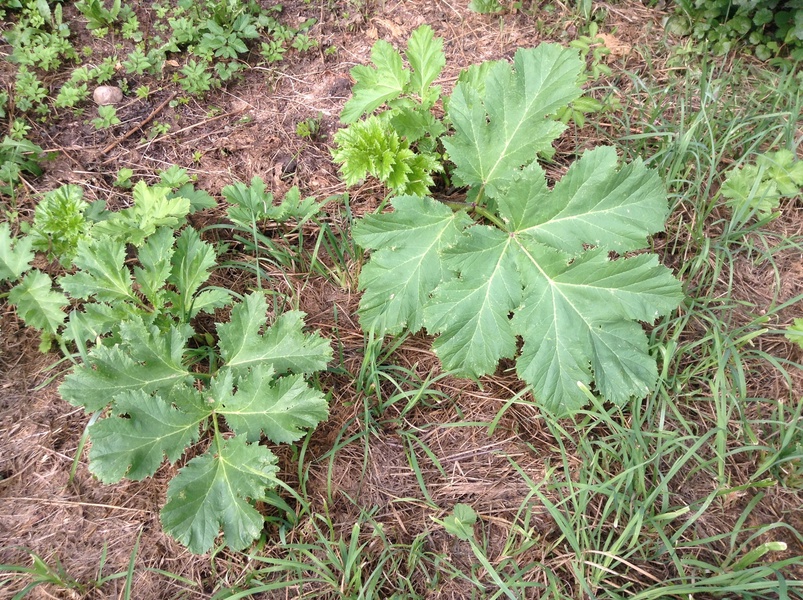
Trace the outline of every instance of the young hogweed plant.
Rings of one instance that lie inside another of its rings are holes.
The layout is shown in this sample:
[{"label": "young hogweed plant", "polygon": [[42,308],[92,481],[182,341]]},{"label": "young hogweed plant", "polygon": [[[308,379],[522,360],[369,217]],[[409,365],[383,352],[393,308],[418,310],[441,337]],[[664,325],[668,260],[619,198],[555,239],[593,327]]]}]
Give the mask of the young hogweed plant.
[{"label": "young hogweed plant", "polygon": [[[643,252],[649,235],[661,231],[669,208],[660,178],[640,161],[619,166],[614,148],[602,147],[587,151],[550,190],[543,169],[535,162],[539,153],[548,153],[565,126],[554,118],[557,112],[582,94],[577,82],[584,66],[575,52],[549,43],[534,49],[519,49],[512,64],[500,61],[474,66],[462,74],[446,106],[445,121],[452,130],[439,138],[452,164],[451,180],[465,189],[465,201],[446,203],[424,195],[398,195],[391,200],[393,212],[365,216],[354,229],[355,242],[373,251],[359,278],[363,295],[359,310],[362,327],[379,335],[426,330],[438,336],[432,346],[446,368],[458,374],[476,378],[495,371],[501,358],[515,358],[518,375],[530,385],[542,405],[562,414],[578,410],[587,402],[587,390],[594,380],[598,394],[616,403],[647,394],[657,379],[657,368],[639,321],[651,323],[676,308],[683,298],[680,284],[654,254]],[[355,85],[355,99],[363,98],[360,111],[370,112],[392,97],[389,115],[399,114],[392,104],[409,77],[386,78],[371,75],[384,83],[364,91]],[[409,80],[430,84],[444,59],[440,47],[431,43],[426,63],[417,65]],[[382,64],[376,57],[390,54],[383,44],[373,56],[379,70]],[[347,104],[343,114],[351,120],[358,111]],[[394,89],[379,93],[391,81]]]},{"label": "young hogweed plant", "polygon": [[[350,71],[356,82],[353,89],[353,96],[346,104],[341,114],[342,121],[351,125],[337,132],[333,138],[337,146],[333,154],[334,160],[341,164],[341,174],[346,184],[353,185],[370,174],[386,184],[395,193],[425,194],[433,184],[432,172],[442,170],[437,141],[446,128],[431,111],[441,98],[441,87],[432,85],[445,65],[441,39],[435,38],[430,26],[422,26],[413,32],[405,54],[411,69],[404,68],[402,56],[387,42],[380,40],[373,47],[371,57],[374,67],[356,66]],[[383,104],[387,110],[359,121],[361,116],[371,113]]]},{"label": "young hogweed plant", "polygon": [[[56,210],[72,212],[68,230],[75,234],[60,257],[72,257],[73,273],[58,278],[56,290],[47,275],[31,267],[34,245],[50,239],[51,228],[39,223],[36,236],[13,239],[7,224],[0,225],[0,282],[21,280],[7,295],[27,324],[42,329],[45,337],[75,343],[84,361],[72,368],[59,389],[63,399],[90,412],[104,412],[104,416],[90,427],[89,470],[105,483],[125,478],[140,480],[154,474],[166,459],[174,464],[189,447],[203,442],[205,450],[187,462],[170,483],[161,516],[165,530],[195,553],[209,551],[222,528],[226,545],[239,550],[254,541],[262,530],[263,518],[252,502],[271,500],[272,489],[278,486],[276,456],[260,442],[264,436],[276,444],[296,441],[328,415],[328,405],[325,396],[305,379],[324,368],[333,355],[329,341],[318,334],[305,334],[303,312],[290,310],[268,322],[268,306],[263,292],[253,292],[232,306],[228,321],[216,324],[217,342],[210,332],[195,330],[194,316],[231,305],[231,291],[206,285],[217,260],[217,250],[186,224],[186,217],[195,207],[206,205],[209,199],[187,187],[186,172],[172,169],[162,174],[163,185],[149,187],[140,181],[133,189],[134,205],[120,212],[94,211],[95,222],[73,222],[90,211],[72,188],[57,195],[43,218]],[[65,316],[68,296],[76,307]],[[281,207],[300,204],[295,197]]]}]

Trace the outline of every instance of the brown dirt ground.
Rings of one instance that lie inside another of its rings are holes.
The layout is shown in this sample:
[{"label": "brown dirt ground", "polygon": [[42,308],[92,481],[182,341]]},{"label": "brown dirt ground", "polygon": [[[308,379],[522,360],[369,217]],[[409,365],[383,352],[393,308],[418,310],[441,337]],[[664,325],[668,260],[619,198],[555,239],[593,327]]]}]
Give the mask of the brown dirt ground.
[{"label": "brown dirt ground", "polygon": [[[364,3],[364,11],[353,10],[354,3],[285,2],[284,20],[291,22],[317,16],[314,36],[339,49],[334,59],[320,52],[283,62],[279,70],[253,69],[235,86],[160,112],[157,119],[172,125],[168,135],[142,144],[138,134],[102,152],[168,97],[167,89],[146,100],[132,100],[118,110],[124,124],[100,133],[78,120],[65,119],[34,130],[33,141],[59,153],[40,180],[28,182],[29,194],[20,203],[20,214],[31,215],[35,194],[68,182],[83,185],[90,200],[104,197],[114,206],[127,198],[110,185],[120,167],[133,168],[136,177],[152,179],[156,170],[176,163],[198,177],[197,186],[214,194],[233,181],[261,176],[278,196],[296,184],[307,194],[323,197],[345,191],[331,162],[327,142],[338,126],[338,114],[350,90],[349,68],[368,62],[371,45],[379,37],[401,47],[414,27],[427,22],[446,40],[447,67],[440,82],[449,90],[461,68],[488,59],[511,57],[515,50],[545,41],[570,41],[577,26],[567,16],[522,11],[500,18],[472,14],[462,2],[409,0]],[[39,354],[37,335],[23,329],[8,306],[2,306],[0,352],[0,563],[29,564],[26,547],[52,564],[59,559],[67,573],[81,581],[94,580],[102,554],[106,554],[105,574],[124,571],[138,540],[134,598],[205,598],[218,586],[236,584],[246,559],[224,551],[214,558],[195,557],[161,532],[158,513],[176,466],[163,466],[150,481],[102,485],[88,474],[85,451],[71,480],[70,472],[88,416],[60,400],[56,388],[65,364],[50,367],[60,356]],[[445,508],[464,501],[481,513],[491,535],[492,560],[498,558],[515,514],[529,494],[529,487],[507,458],[513,458],[530,478],[539,482],[559,451],[556,441],[526,405],[509,408],[491,437],[484,428],[451,423],[490,422],[521,386],[511,375],[485,379],[482,386],[447,377],[431,385],[436,394],[400,417],[401,405],[393,405],[372,424],[366,422],[362,396],[348,377],[327,373],[320,383],[332,393],[331,416],[310,438],[305,459],[306,492],[317,511],[326,512],[345,536],[357,518],[357,505],[380,508],[374,515],[391,539],[405,544],[432,527],[431,516],[444,517],[428,508],[409,461],[404,431],[414,430],[440,463],[441,471],[419,446],[414,450],[432,503]],[[340,290],[321,278],[301,278],[280,283],[309,315],[310,325],[328,335],[337,329],[346,371],[358,372],[364,340],[354,315],[358,300],[356,286]],[[615,68],[638,69],[644,58],[643,50],[661,37],[660,11],[632,2],[599,5],[609,12],[604,32],[615,32]],[[779,278],[767,265],[738,264],[736,287],[758,305],[787,300],[803,293],[800,250],[791,249],[778,257]],[[785,522],[803,532],[800,497],[778,490],[768,493],[754,514],[760,523]],[[392,358],[422,378],[440,373],[426,337],[414,336]],[[729,530],[752,495],[728,496],[697,525],[700,536]],[[561,143],[549,176],[560,177],[576,148],[600,143],[598,132],[570,131]],[[787,397],[789,384],[768,369],[749,378],[756,396]],[[471,552],[445,535],[432,535],[430,550],[445,552],[455,564],[471,565]],[[374,210],[384,190],[369,183],[350,191],[355,215]],[[758,340],[762,350],[800,363],[801,352],[777,337]],[[547,540],[556,535],[556,525],[533,499],[533,532]],[[321,141],[302,140],[294,131],[299,120],[321,116]],[[279,448],[284,480],[292,487],[299,485],[297,465],[289,448]],[[712,482],[690,480],[677,493],[680,502],[699,498]],[[446,581],[433,598],[465,598],[471,593],[458,581]],[[121,598],[123,579],[117,579],[86,595],[91,598]],[[196,589],[156,576],[146,568],[170,571],[199,584]],[[40,587],[32,598],[76,598],[80,595]],[[776,224],[800,232],[803,220],[798,212]],[[229,284],[245,289],[250,282],[220,271]],[[222,213],[213,210],[197,217],[199,225],[215,221]],[[660,579],[668,567],[657,561],[645,566]],[[789,535],[790,555],[803,553],[796,539]],[[557,563],[564,559],[533,555],[530,560]],[[368,437],[368,442],[342,443],[352,435]],[[277,555],[281,550],[270,541],[265,552]],[[803,393],[799,373],[790,384]],[[402,417],[405,429],[386,425]],[[334,211],[332,221],[342,223],[345,217]],[[401,498],[417,498],[421,502],[393,502]],[[778,318],[789,323],[791,311]],[[303,540],[304,528],[292,534]],[[103,44],[84,37],[84,43]],[[275,597],[297,597],[283,592]],[[350,7],[350,19],[341,16]]]}]

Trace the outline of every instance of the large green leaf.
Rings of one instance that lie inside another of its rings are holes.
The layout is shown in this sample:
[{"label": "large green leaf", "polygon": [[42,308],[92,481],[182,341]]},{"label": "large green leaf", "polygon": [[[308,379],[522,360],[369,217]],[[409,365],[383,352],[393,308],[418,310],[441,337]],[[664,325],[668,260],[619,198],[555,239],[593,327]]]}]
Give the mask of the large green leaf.
[{"label": "large green leaf", "polygon": [[53,290],[50,278],[45,274],[39,271],[32,271],[25,276],[23,280],[10,291],[8,297],[10,303],[16,307],[18,314],[28,326],[41,330],[48,334],[56,334],[66,318],[66,314],[63,310],[69,303],[65,295]]},{"label": "large green leaf", "polygon": [[30,268],[30,264],[34,258],[34,254],[32,250],[32,239],[28,237],[13,239],[10,232],[10,227],[8,223],[0,223],[0,282],[8,280],[16,280],[20,278],[22,274]]},{"label": "large green leaf", "polygon": [[311,373],[324,369],[333,356],[330,342],[318,334],[303,334],[304,312],[290,311],[279,316],[271,326],[267,327],[267,304],[263,295],[255,292],[245,297],[244,301],[232,309],[229,323],[218,325],[220,354],[229,368],[237,375],[242,375],[250,368],[260,365],[272,368],[277,375],[288,372],[301,373]]},{"label": "large green leaf", "polygon": [[444,253],[446,266],[465,274],[460,278],[454,278],[439,286],[425,309],[425,327],[432,333],[442,333],[433,346],[446,367],[474,377],[494,371],[500,358],[512,358],[516,350],[516,338],[510,323],[509,314],[517,307],[521,297],[521,285],[514,257],[509,250],[512,238],[501,230],[480,226],[472,228],[457,247]]},{"label": "large green leaf", "polygon": [[455,178],[470,186],[483,186],[486,193],[495,196],[511,178],[516,169],[533,161],[539,153],[551,149],[551,143],[566,127],[548,116],[581,95],[577,80],[584,66],[575,52],[554,44],[541,44],[536,49],[518,49],[512,66],[504,62],[494,63],[485,74],[484,85],[473,85],[469,80],[458,82],[449,102],[448,113],[455,131],[454,135],[444,139],[444,144],[456,168],[453,174]]},{"label": "large green leaf", "polygon": [[75,265],[80,269],[76,274],[64,276],[60,280],[61,287],[74,298],[88,299],[95,297],[98,301],[113,303],[125,300],[138,301],[133,291],[131,275],[125,264],[126,252],[124,243],[106,238],[94,240],[79,240],[77,254],[74,260]]},{"label": "large green leaf", "polygon": [[[115,398],[112,416],[100,420],[89,428],[92,444],[89,455],[91,472],[104,482],[115,482],[125,477],[137,481],[154,474],[165,458],[172,463],[179,459],[187,446],[198,440],[199,424],[210,412],[186,411],[188,403],[184,402],[183,410],[177,409],[159,395],[149,395],[140,389],[124,391]],[[186,387],[181,391],[186,394],[200,394],[192,388]]]},{"label": "large green leaf", "polygon": [[139,390],[147,393],[169,389],[177,384],[187,381],[192,375],[181,362],[187,339],[193,332],[188,326],[172,327],[165,334],[155,327],[148,328],[138,318],[120,325],[121,343],[111,347],[100,345],[93,348],[87,364],[77,366],[65,379],[59,389],[63,398],[72,404],[85,407],[88,412],[99,410],[110,403],[122,392]]},{"label": "large green leaf", "polygon": [[659,316],[673,310],[683,297],[678,282],[666,268],[658,264],[656,256],[648,254],[611,261],[603,251],[590,252],[578,259],[539,245],[524,234],[514,247],[525,285],[523,302],[512,319],[513,328],[525,342],[516,367],[520,377],[534,386],[536,398],[557,412],[569,412],[583,406],[586,400],[577,383],[589,386],[593,376],[599,390],[605,398],[620,404],[632,397],[644,397],[653,386],[657,377],[655,361],[647,352],[647,338],[635,319],[651,323]]},{"label": "large green leaf", "polygon": [[428,198],[413,196],[401,196],[393,199],[394,214],[368,215],[360,221],[353,231],[354,240],[366,249],[379,249],[360,273],[360,288],[365,290],[360,305],[360,318],[364,329],[372,329],[379,335],[400,333],[405,327],[414,333],[423,326],[423,307],[431,293],[444,277],[444,270],[439,253],[456,242],[462,229],[472,222],[465,212],[454,212],[443,204]]},{"label": "large green leaf", "polygon": [[[619,404],[634,396],[644,396],[658,377],[655,362],[648,352],[647,339],[638,321],[650,323],[674,309],[683,298],[679,281],[649,253],[623,258],[615,255],[645,247],[648,235],[660,230],[667,211],[666,197],[656,175],[648,171],[640,161],[617,169],[614,150],[605,148],[587,152],[550,191],[541,168],[534,164],[514,174],[497,199],[497,228],[478,223],[464,230],[464,219],[444,246],[435,246],[436,236],[426,234],[435,214],[445,223],[451,218],[449,208],[421,198],[393,204],[395,212],[365,219],[357,228],[357,240],[375,250],[360,282],[371,302],[361,304],[362,322],[382,333],[390,328],[384,323],[397,317],[399,309],[392,295],[396,289],[410,294],[405,301],[410,315],[422,315],[428,332],[439,335],[433,347],[447,369],[474,378],[494,371],[500,359],[517,357],[517,372],[532,386],[539,401],[557,412],[571,412],[583,406],[587,399],[579,385],[596,388],[606,398]],[[397,285],[405,281],[425,257],[435,287],[411,293]],[[406,321],[417,324],[412,316]]]},{"label": "large green leaf", "polygon": [[662,230],[667,214],[667,203],[658,173],[646,169],[639,159],[617,170],[617,155],[612,147],[600,147],[584,153],[581,159],[575,162],[551,192],[547,190],[545,175],[536,162],[511,184],[499,201],[501,216],[509,221],[513,230],[530,235],[534,240],[571,253],[581,252],[587,244],[621,253],[644,247],[646,236]]},{"label": "large green leaf", "polygon": [[194,554],[209,551],[222,526],[226,544],[236,550],[244,548],[258,537],[263,527],[264,519],[248,501],[264,498],[267,488],[276,487],[277,458],[266,447],[247,443],[244,437],[238,436],[226,440],[212,450],[191,460],[169,484],[167,496],[168,500],[160,515],[166,532],[188,547]]},{"label": "large green leaf", "polygon": [[259,440],[262,433],[274,443],[292,442],[301,438],[305,433],[327,417],[328,413],[328,403],[322,393],[309,387],[301,375],[293,375],[275,379],[271,368],[260,364],[239,379],[236,393],[225,399],[218,413],[224,415],[229,426],[239,435],[244,435],[251,442]]}]

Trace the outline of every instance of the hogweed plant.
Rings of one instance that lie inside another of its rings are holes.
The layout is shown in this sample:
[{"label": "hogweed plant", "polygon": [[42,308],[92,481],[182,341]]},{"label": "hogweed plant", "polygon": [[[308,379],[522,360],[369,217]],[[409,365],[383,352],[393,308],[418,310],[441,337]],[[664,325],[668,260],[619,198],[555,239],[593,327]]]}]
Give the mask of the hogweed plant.
[{"label": "hogweed plant", "polygon": [[[162,174],[163,184],[149,187],[141,181],[133,187],[133,206],[117,213],[95,210],[94,222],[84,218],[89,209],[76,188],[66,187],[43,201],[48,210],[37,211],[33,234],[15,239],[7,223],[0,226],[0,281],[15,283],[7,297],[25,323],[42,331],[44,348],[55,338],[63,348],[74,343],[82,360],[75,364],[58,389],[65,400],[101,417],[90,426],[89,470],[108,484],[126,478],[140,480],[153,475],[165,462],[174,463],[193,445],[193,456],[172,478],[161,517],[166,532],[197,553],[209,551],[222,528],[224,543],[235,549],[244,548],[260,535],[264,519],[252,503],[271,500],[271,490],[279,485],[277,458],[261,441],[264,437],[277,444],[296,441],[328,415],[328,404],[324,394],[310,385],[306,378],[325,368],[333,354],[328,339],[304,332],[304,313],[292,310],[268,319],[268,306],[263,291],[252,292],[233,304],[227,320],[216,325],[215,334],[197,329],[195,316],[231,306],[233,292],[206,284],[218,260],[216,249],[186,223],[186,216],[209,199],[193,189],[182,169],[172,169]],[[69,263],[73,271],[53,283],[47,274],[31,267],[35,248],[43,248]],[[59,238],[52,216],[70,213],[63,222],[70,236]],[[290,200],[280,210],[312,210],[310,201]]]},{"label": "hogweed plant", "polygon": [[[361,127],[393,128],[404,146],[407,132],[419,141],[423,130],[431,133],[430,149],[441,143],[451,164],[447,168],[452,182],[465,190],[464,199],[444,203],[417,190],[391,198],[392,212],[365,216],[354,228],[354,240],[372,253],[359,278],[364,293],[358,310],[363,328],[380,336],[425,330],[438,336],[432,346],[447,370],[474,379],[495,371],[500,359],[516,359],[517,374],[530,385],[541,405],[558,413],[570,413],[584,407],[593,381],[598,394],[617,404],[648,394],[658,378],[657,369],[640,322],[650,323],[675,309],[683,299],[680,282],[646,249],[648,236],[662,230],[668,211],[667,197],[658,175],[639,161],[619,166],[614,148],[602,147],[587,151],[550,190],[537,156],[552,152],[552,143],[565,128],[555,116],[582,93],[578,84],[584,67],[576,52],[550,43],[517,51],[512,65],[501,60],[472,67],[462,74],[450,98],[444,100],[445,116],[435,127],[406,128],[413,115],[435,119],[429,111],[420,110],[439,95],[430,88],[444,62],[441,47],[426,27],[413,33],[407,55],[413,73],[401,69],[401,58],[385,43],[377,43],[371,56],[377,70],[355,68],[355,94],[342,113],[346,122],[368,113]],[[345,160],[344,172],[361,159],[347,133],[335,136],[335,142],[347,142],[334,153]],[[422,105],[399,97],[411,87]],[[377,117],[369,114],[384,103],[389,107]],[[396,74],[379,78],[381,69]]]}]

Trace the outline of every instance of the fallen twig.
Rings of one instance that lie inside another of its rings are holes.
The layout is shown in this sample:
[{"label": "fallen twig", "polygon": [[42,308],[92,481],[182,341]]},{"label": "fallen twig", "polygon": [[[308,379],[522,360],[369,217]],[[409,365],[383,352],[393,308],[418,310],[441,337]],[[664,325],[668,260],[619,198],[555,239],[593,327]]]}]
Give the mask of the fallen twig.
[{"label": "fallen twig", "polygon": [[175,131],[169,132],[157,138],[139,144],[136,148],[140,149],[150,144],[164,140],[195,128],[223,118],[239,114],[243,110],[238,110],[221,114],[190,125]]},{"label": "fallen twig", "polygon": [[174,92],[160,104],[142,121],[132,128],[124,135],[120,138],[114,141],[100,151],[100,155],[104,155],[106,154],[119,144],[131,137],[136,132],[153,120],[158,113],[161,112],[168,103],[175,98],[178,92]]}]

